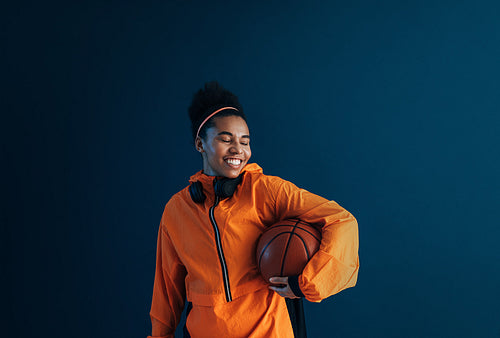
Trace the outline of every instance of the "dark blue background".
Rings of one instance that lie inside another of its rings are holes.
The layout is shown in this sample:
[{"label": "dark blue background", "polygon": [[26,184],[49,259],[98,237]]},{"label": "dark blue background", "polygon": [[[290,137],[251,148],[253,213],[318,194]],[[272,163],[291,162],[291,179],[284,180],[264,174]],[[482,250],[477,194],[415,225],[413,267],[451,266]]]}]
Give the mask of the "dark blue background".
[{"label": "dark blue background", "polygon": [[500,65],[500,6],[497,1],[468,1],[228,2],[219,1],[83,2],[77,3],[22,3],[2,10],[3,69],[2,150],[4,202],[2,206],[2,250],[10,265],[6,275],[10,337],[143,337],[150,332],[149,311],[153,283],[157,230],[163,208],[170,196],[185,186],[190,175],[201,168],[201,160],[192,145],[186,111],[192,95],[205,81],[216,79],[239,96],[250,122],[253,158],[267,173],[280,176],[315,193],[335,200],[358,217],[360,232],[360,272],[357,286],[317,304],[305,304],[310,337],[500,337],[499,161]]}]

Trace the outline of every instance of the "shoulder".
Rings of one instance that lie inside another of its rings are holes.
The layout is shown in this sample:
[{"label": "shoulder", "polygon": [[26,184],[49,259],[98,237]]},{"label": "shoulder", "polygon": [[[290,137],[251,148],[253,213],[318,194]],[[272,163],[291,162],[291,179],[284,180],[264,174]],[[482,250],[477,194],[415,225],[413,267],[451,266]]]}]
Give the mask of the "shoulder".
[{"label": "shoulder", "polygon": [[255,187],[269,187],[280,186],[282,179],[276,176],[267,175],[263,173],[262,168],[258,167],[259,170],[249,170],[245,172],[244,179],[243,183],[250,184]]},{"label": "shoulder", "polygon": [[165,210],[173,208],[181,204],[185,203],[186,197],[190,196],[189,195],[189,186],[187,186],[181,190],[173,195],[172,196],[168,201],[165,206]]},{"label": "shoulder", "polygon": [[172,221],[177,219],[184,213],[186,209],[190,207],[190,203],[189,186],[187,186],[175,194],[169,199],[164,208],[162,217],[161,222],[161,226],[164,227]]},{"label": "shoulder", "polygon": [[245,178],[249,178],[253,181],[260,181],[268,183],[272,183],[277,182],[281,180],[279,177],[270,175],[266,175],[261,167],[256,163],[250,163],[245,166],[244,170]]},{"label": "shoulder", "polygon": [[252,190],[264,190],[271,194],[276,195],[282,192],[288,192],[300,189],[297,186],[291,182],[284,179],[278,176],[264,174],[262,170],[259,166],[259,170],[255,170],[246,172],[244,182],[252,186]]}]

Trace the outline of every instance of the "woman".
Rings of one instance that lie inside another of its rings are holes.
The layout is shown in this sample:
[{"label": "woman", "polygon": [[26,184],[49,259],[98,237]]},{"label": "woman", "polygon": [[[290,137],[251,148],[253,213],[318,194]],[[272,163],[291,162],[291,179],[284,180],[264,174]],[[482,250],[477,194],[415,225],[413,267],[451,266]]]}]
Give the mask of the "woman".
[{"label": "woman", "polygon": [[[189,111],[196,150],[201,154],[204,169],[190,177],[190,185],[174,195],[166,205],[161,221],[158,238],[156,270],[151,311],[152,337],[173,337],[186,300],[188,304],[185,335],[196,337],[294,337],[284,298],[303,297],[310,301],[317,302],[356,284],[358,269],[358,230],[355,218],[336,203],[313,194],[277,177],[265,175],[257,163],[247,164],[251,156],[250,135],[245,116],[236,96],[212,81],[195,94]],[[270,225],[288,218],[296,218],[322,226],[322,240],[320,249],[311,259],[300,276],[274,277],[269,281],[264,280],[258,272],[255,257],[256,244],[259,236]]]}]

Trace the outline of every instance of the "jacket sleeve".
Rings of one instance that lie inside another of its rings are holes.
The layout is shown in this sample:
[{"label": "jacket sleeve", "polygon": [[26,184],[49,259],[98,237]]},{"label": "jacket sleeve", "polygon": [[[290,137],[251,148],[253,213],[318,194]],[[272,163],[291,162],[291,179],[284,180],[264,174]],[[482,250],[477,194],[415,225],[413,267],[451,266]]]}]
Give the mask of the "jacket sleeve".
[{"label": "jacket sleeve", "polygon": [[179,324],[184,305],[186,293],[184,280],[186,275],[186,270],[179,258],[164,226],[162,218],[158,235],[157,247],[156,268],[151,309],[150,314],[152,325],[152,335],[147,338],[159,338],[174,337],[176,327]]},{"label": "jacket sleeve", "polygon": [[290,182],[281,180],[276,193],[276,212],[279,219],[298,218],[304,221],[322,226],[322,238],[319,251],[312,257],[298,278],[299,289],[308,301],[319,302],[324,299],[356,284],[359,266],[358,247],[359,249],[358,228],[357,222],[353,215],[333,201],[329,201],[304,189],[300,189]]}]

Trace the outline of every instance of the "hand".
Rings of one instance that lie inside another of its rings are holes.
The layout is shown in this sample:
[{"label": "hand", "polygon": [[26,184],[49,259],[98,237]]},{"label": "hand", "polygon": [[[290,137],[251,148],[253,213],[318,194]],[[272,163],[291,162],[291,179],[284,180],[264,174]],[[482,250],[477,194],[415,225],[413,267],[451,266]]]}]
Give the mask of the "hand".
[{"label": "hand", "polygon": [[288,277],[272,277],[268,280],[272,283],[278,285],[272,285],[268,287],[272,290],[273,290],[283,297],[293,299],[300,298],[295,295],[291,289],[288,283]]}]

